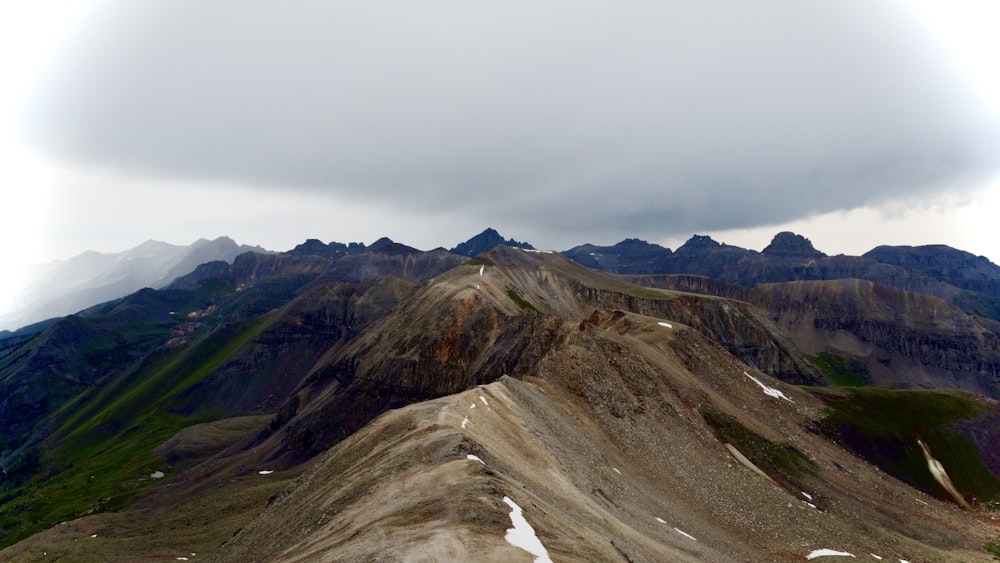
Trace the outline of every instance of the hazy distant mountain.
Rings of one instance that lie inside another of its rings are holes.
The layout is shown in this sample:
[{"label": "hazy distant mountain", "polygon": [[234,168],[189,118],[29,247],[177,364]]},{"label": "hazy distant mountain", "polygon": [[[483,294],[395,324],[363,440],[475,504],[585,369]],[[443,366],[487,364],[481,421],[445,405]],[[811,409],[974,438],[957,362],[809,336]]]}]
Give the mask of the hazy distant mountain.
[{"label": "hazy distant mountain", "polygon": [[168,284],[174,279],[193,271],[199,264],[219,260],[230,262],[238,255],[248,251],[269,252],[257,246],[239,245],[228,237],[220,237],[213,240],[200,239],[187,246],[174,245],[159,241],[149,240],[131,249],[118,253],[103,253],[88,251],[68,260],[39,265],[31,272],[28,285],[15,299],[15,308],[0,316],[0,329],[14,329],[49,318],[71,314],[100,303],[122,297],[145,287],[159,288]]}]

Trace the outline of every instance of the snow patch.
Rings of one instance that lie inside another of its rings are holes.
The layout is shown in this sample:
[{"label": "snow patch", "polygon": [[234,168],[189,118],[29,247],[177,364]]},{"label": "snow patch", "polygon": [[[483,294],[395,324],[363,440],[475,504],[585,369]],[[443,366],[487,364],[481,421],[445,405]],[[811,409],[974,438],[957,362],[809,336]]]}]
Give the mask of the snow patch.
[{"label": "snow patch", "polygon": [[150,478],[155,479],[160,479],[164,477],[166,475],[161,471],[158,470],[153,472],[150,476]]},{"label": "snow patch", "polygon": [[870,552],[871,557],[875,558],[877,560],[882,560],[883,558],[875,554],[871,553]]},{"label": "snow patch", "polygon": [[474,403],[473,402],[470,406],[470,409],[474,409],[476,408],[476,404]]},{"label": "snow patch", "polygon": [[803,491],[800,493],[807,499],[811,501],[813,499],[812,495],[809,494]]},{"label": "snow patch", "polygon": [[655,521],[656,519],[659,523],[666,524],[666,521],[662,519],[659,517],[655,517]]},{"label": "snow patch", "polygon": [[268,475],[273,473],[273,470],[261,470],[257,472],[259,473],[257,474],[264,475]]},{"label": "snow patch", "polygon": [[922,441],[918,439],[918,444],[922,450],[924,455],[930,472],[934,478],[952,497],[959,505],[969,510],[973,510],[971,506],[957,489],[950,478],[941,462],[933,457],[929,447]]},{"label": "snow patch", "polygon": [[514,526],[506,531],[505,540],[514,546],[525,550],[533,555],[535,563],[552,563],[546,549],[537,537],[534,530],[524,517],[522,509],[506,495],[503,500],[511,509],[510,517]]},{"label": "snow patch", "polygon": [[617,468],[616,467],[612,467],[612,470],[619,475],[622,475],[621,471]]},{"label": "snow patch", "polygon": [[523,251],[536,253],[551,254],[555,252],[551,250],[542,250],[528,249],[524,249],[522,248]]},{"label": "snow patch", "polygon": [[674,530],[680,534],[694,541],[698,541],[693,536],[683,531],[678,528],[674,527]]},{"label": "snow patch", "polygon": [[482,278],[484,274],[484,270],[485,266],[483,265],[481,265],[479,272],[479,274]]},{"label": "snow patch", "polygon": [[464,429],[467,427],[470,421],[469,421],[468,417],[464,417],[462,422],[461,423],[461,428]]},{"label": "snow patch", "polygon": [[660,326],[667,328],[672,328],[672,324],[669,324],[671,323],[661,321],[661,322],[656,323]]},{"label": "snow patch", "polygon": [[781,391],[777,389],[768,386],[762,382],[745,371],[744,372],[745,375],[760,386],[765,394],[772,397],[779,398],[783,399],[790,402],[795,402],[787,396]]},{"label": "snow patch", "polygon": [[469,454],[466,456],[468,460],[472,461],[476,461],[480,463],[485,466],[485,464],[480,458],[475,455],[471,454]]},{"label": "snow patch", "polygon": [[480,395],[479,398],[482,403],[486,406],[489,406],[487,399],[484,396]]},{"label": "snow patch", "polygon": [[811,560],[815,558],[827,556],[839,556],[856,558],[856,556],[852,554],[847,552],[837,551],[830,549],[821,549],[815,550],[806,555],[806,560]]}]

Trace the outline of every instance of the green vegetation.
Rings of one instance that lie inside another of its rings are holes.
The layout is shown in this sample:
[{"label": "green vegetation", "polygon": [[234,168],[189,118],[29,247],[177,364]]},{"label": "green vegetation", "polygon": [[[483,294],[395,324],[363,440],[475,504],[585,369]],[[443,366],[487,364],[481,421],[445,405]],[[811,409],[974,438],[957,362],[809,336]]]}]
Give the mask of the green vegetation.
[{"label": "green vegetation", "polygon": [[150,475],[155,471],[169,472],[162,459],[154,453],[154,449],[182,429],[223,413],[207,413],[197,418],[188,418],[168,413],[168,406],[172,399],[221,367],[240,349],[263,331],[272,316],[266,315],[248,322],[221,327],[184,348],[157,352],[131,372],[105,386],[92,388],[66,403],[54,414],[58,428],[39,450],[26,454],[25,463],[31,474],[17,482],[5,481],[0,493],[0,546],[10,544],[59,522],[95,511],[113,511],[123,508],[151,490],[156,482]]},{"label": "green vegetation", "polygon": [[1000,496],[1000,482],[985,465],[977,447],[969,437],[962,433],[962,424],[976,417],[983,409],[980,403],[954,391],[892,390],[867,387],[842,389],[817,393],[827,404],[819,429],[889,473],[918,488],[943,499],[950,498],[933,479],[917,440],[922,440],[943,465],[960,492],[973,495],[984,502]]},{"label": "green vegetation", "polygon": [[509,285],[505,287],[507,295],[522,309],[529,309],[537,313],[541,314],[541,311],[523,297],[523,294],[515,287]]},{"label": "green vegetation", "polygon": [[472,258],[463,263],[464,265],[473,266],[478,266],[483,265],[481,261],[475,258]]},{"label": "green vegetation", "polygon": [[730,443],[762,470],[782,485],[792,488],[800,487],[799,480],[818,474],[818,465],[791,445],[775,443],[755,433],[734,418],[712,407],[702,413],[720,441]]},{"label": "green vegetation", "polygon": [[840,386],[859,387],[868,385],[870,381],[867,369],[861,361],[825,352],[809,357],[813,364],[825,374],[834,385]]},{"label": "green vegetation", "polygon": [[1000,560],[1000,537],[996,538],[993,538],[987,542],[984,546],[985,551],[993,555],[995,560]]}]

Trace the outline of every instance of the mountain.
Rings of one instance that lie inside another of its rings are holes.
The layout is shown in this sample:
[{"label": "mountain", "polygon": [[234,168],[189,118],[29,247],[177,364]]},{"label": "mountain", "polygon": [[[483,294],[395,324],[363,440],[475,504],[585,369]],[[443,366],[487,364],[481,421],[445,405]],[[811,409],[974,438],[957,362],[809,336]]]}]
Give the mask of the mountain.
[{"label": "mountain", "polygon": [[529,249],[535,249],[531,245],[525,242],[519,242],[512,239],[504,239],[497,231],[492,228],[488,228],[475,236],[451,249],[450,252],[467,257],[471,257],[491,250],[497,246],[503,245],[511,247]]},{"label": "mountain", "polygon": [[584,266],[617,274],[637,274],[662,273],[668,266],[668,260],[672,253],[669,249],[637,239],[627,239],[617,244],[609,247],[602,247],[589,244],[581,245],[561,253]]},{"label": "mountain", "polygon": [[970,313],[1000,322],[1000,267],[980,257],[942,245],[915,247],[878,247],[861,256],[829,256],[815,249],[807,237],[783,231],[761,252],[719,243],[706,236],[695,235],[675,251],[634,239],[627,239],[612,247],[579,246],[564,252],[566,256],[588,267],[626,275],[685,274],[703,276],[751,288],[760,284],[792,281],[850,279],[862,279],[898,289],[940,297]]},{"label": "mountain", "polygon": [[105,254],[89,251],[65,261],[39,265],[32,271],[26,288],[15,298],[16,308],[0,316],[0,328],[15,329],[46,319],[71,314],[100,303],[125,296],[145,287],[162,288],[177,277],[188,273],[202,263],[217,260],[231,262],[238,255],[248,251],[267,252],[259,247],[238,244],[228,237],[220,237],[213,240],[200,239],[188,246],[179,246],[152,240],[120,253]]},{"label": "mountain", "polygon": [[[994,520],[1000,497],[1000,404],[996,399],[997,333],[995,326],[941,298],[858,279],[784,281],[746,286],[694,274],[619,276],[585,267],[557,253],[499,246],[470,258],[440,249],[425,252],[385,239],[338,254],[318,240],[285,254],[244,253],[230,264],[209,261],[162,289],[142,291],[51,323],[39,332],[0,337],[0,428],[5,439],[0,455],[0,560],[29,561],[45,556],[75,561],[208,559],[218,561],[374,560],[532,560],[528,549],[560,561],[797,561],[835,551],[890,560],[990,561],[998,533]],[[797,237],[786,237],[759,254],[700,237],[681,253],[684,263],[734,272],[722,255],[795,269],[805,261],[826,259]]]}]

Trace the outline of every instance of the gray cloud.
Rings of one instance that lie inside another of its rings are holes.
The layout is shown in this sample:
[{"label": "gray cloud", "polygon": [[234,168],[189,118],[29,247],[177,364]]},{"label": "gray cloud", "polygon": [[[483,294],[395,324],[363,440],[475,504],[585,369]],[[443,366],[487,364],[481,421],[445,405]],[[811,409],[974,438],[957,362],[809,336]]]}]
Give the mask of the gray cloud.
[{"label": "gray cloud", "polygon": [[813,214],[896,200],[925,199],[946,189],[963,189],[998,169],[999,137],[961,81],[898,5],[865,1],[669,2],[418,2],[362,3],[291,0],[277,2],[151,0],[109,2],[70,40],[23,114],[22,133],[35,147],[65,159],[119,168],[143,175],[245,183],[261,187],[334,193],[357,201],[396,202],[402,211],[449,210],[513,229],[512,234],[556,230],[579,243],[601,231],[631,235],[672,234],[778,223]]}]

